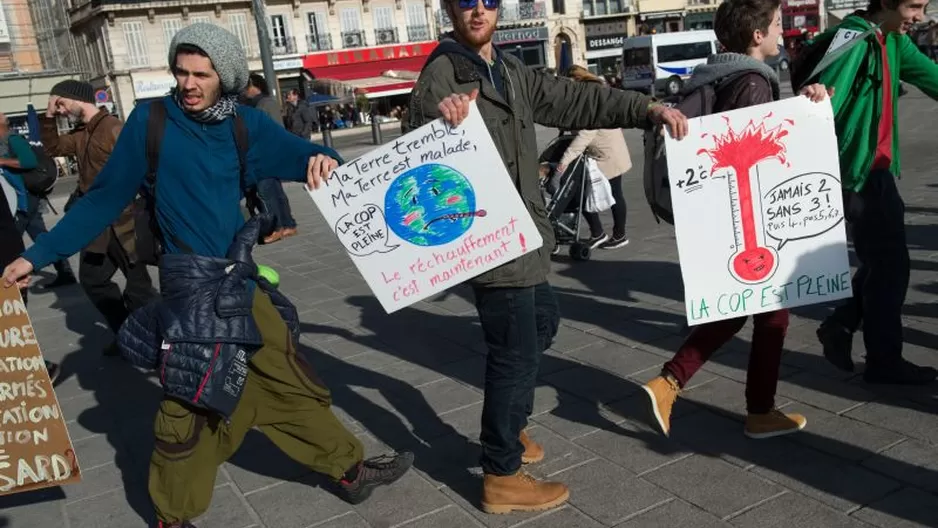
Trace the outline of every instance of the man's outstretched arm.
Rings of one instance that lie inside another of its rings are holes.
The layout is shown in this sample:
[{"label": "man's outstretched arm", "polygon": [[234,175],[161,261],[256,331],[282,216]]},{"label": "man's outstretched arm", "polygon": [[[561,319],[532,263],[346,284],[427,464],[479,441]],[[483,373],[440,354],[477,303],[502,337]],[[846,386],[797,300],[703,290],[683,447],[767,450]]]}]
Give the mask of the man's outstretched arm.
[{"label": "man's outstretched arm", "polygon": [[40,236],[33,245],[22,255],[38,270],[56,261],[67,258],[85,247],[117,219],[126,206],[136,195],[144,180],[147,166],[145,149],[147,112],[140,111],[143,107],[139,107],[131,113],[108,161],[97,176],[86,194],[74,204],[59,223],[48,233]]},{"label": "man's outstretched arm", "polygon": [[900,79],[918,88],[934,100],[938,100],[938,65],[919,50],[907,35],[900,39],[898,52],[900,65]]}]

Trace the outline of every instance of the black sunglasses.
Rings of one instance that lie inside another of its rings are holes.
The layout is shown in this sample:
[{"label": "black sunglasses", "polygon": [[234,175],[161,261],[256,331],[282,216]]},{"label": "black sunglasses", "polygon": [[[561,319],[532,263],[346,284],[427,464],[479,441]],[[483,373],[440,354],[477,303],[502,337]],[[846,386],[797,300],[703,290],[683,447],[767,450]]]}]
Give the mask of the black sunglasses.
[{"label": "black sunglasses", "polygon": [[[459,8],[463,10],[470,10],[476,8],[480,0],[459,0],[458,3]],[[482,3],[485,9],[489,10],[493,10],[498,9],[501,0],[481,0]]]}]

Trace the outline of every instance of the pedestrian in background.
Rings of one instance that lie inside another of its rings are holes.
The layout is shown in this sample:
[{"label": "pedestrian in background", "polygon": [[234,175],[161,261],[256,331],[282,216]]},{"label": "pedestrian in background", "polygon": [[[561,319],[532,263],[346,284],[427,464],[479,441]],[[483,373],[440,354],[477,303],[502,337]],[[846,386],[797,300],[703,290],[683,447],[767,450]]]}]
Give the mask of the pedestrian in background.
[{"label": "pedestrian in background", "polygon": [[[588,243],[591,248],[614,249],[623,247],[630,242],[626,234],[626,222],[627,208],[623,190],[623,175],[633,167],[629,152],[621,129],[594,129],[578,131],[575,138],[567,148],[559,163],[558,172],[562,175],[576,158],[583,154],[595,160],[598,168],[609,181],[615,202],[611,209],[613,220],[613,231],[611,239],[605,231],[598,213],[588,212],[584,209],[582,213],[589,226],[591,238]],[[574,65],[567,71],[567,76],[577,82],[603,84],[603,80],[582,66]]]},{"label": "pedestrian in background", "polygon": [[[93,88],[90,83],[73,80],[64,80],[52,87],[45,116],[50,117],[41,124],[41,138],[46,152],[51,156],[76,156],[79,166],[78,184],[66,207],[66,211],[82,200],[92,187],[99,173],[110,158],[122,129],[122,123],[105,109],[99,109],[95,104]],[[105,319],[110,329],[116,335],[124,321],[132,311],[147,304],[156,294],[146,265],[136,262],[133,204],[126,206],[114,222],[95,233],[91,242],[81,250],[79,269],[79,282],[86,294]],[[84,125],[65,135],[59,135],[54,116],[70,117]],[[124,275],[126,282],[123,292],[113,279],[118,270]],[[104,355],[118,355],[119,351],[115,341],[104,348]]]},{"label": "pedestrian in background", "polygon": [[[44,198],[30,192],[19,172],[37,168],[38,164],[37,156],[25,138],[19,135],[11,134],[7,117],[0,113],[0,168],[6,181],[16,190],[17,209],[14,220],[20,234],[27,234],[34,243],[41,234],[48,232],[43,218]],[[56,278],[42,286],[46,289],[75,284],[77,280],[67,259],[61,259],[52,264],[56,273]]]},{"label": "pedestrian in background", "polygon": [[[280,179],[261,179],[257,184],[257,193],[273,220],[273,230],[268,234],[264,234],[262,240],[264,244],[269,244],[297,234],[297,225],[292,213],[289,200],[284,191]],[[275,100],[270,94],[269,86],[263,76],[253,73],[249,77],[247,86],[242,94],[242,98],[245,104],[261,110],[275,122],[282,126],[281,113]]]}]

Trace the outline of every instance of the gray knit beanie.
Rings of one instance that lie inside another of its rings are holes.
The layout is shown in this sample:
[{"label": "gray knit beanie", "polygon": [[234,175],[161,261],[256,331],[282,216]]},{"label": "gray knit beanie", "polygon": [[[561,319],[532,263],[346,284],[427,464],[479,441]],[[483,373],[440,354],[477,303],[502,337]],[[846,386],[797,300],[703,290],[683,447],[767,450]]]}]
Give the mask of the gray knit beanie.
[{"label": "gray knit beanie", "polygon": [[248,82],[249,71],[244,51],[237,37],[222,27],[206,23],[194,23],[178,31],[170,44],[168,57],[170,69],[175,66],[176,52],[178,46],[182,44],[188,44],[199,48],[207,54],[220,78],[222,90],[225,94],[238,94],[245,88]]}]

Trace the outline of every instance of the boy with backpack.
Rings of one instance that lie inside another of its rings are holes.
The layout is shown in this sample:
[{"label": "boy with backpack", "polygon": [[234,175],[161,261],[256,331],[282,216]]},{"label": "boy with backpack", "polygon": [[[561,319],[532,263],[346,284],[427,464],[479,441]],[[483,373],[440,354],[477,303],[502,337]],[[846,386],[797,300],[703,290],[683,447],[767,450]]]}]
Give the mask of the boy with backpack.
[{"label": "boy with backpack", "polygon": [[[900,79],[919,88],[933,99],[938,99],[938,66],[917,48],[906,33],[924,19],[927,0],[871,0],[867,10],[851,14],[838,26],[819,36],[809,48],[804,61],[793,65],[792,84],[805,83],[819,65],[824,69],[813,78],[837,89],[832,100],[836,130],[839,141],[845,215],[860,265],[853,279],[853,298],[838,307],[817,331],[826,358],[837,367],[847,371],[853,371],[852,348],[853,334],[862,326],[867,357],[864,379],[867,383],[926,384],[935,381],[938,371],[930,367],[916,365],[902,358],[903,338],[902,310],[910,276],[910,260],[905,234],[904,205],[895,181],[900,169],[897,111],[897,99],[901,94]],[[821,58],[836,49],[839,57],[829,57],[825,68]]]},{"label": "boy with backpack", "polygon": [[[779,99],[779,82],[775,71],[766,65],[764,60],[779,53],[777,43],[782,31],[779,0],[726,0],[719,8],[715,17],[715,31],[726,52],[711,56],[706,64],[696,68],[684,92],[686,98],[676,106],[686,114],[698,116],[772,102]],[[751,438],[764,438],[796,432],[806,426],[806,418],[797,414],[786,414],[776,409],[774,400],[783,345],[789,322],[789,312],[784,309],[754,315],[754,328],[746,391],[748,414],[743,432]],[[672,360],[665,364],[661,374],[643,387],[649,397],[652,413],[664,434],[669,435],[671,410],[681,390],[694,374],[713,353],[732,338],[745,325],[746,317],[708,323],[695,327]],[[800,93],[816,102],[824,100],[828,94],[822,85],[810,85]]]}]

